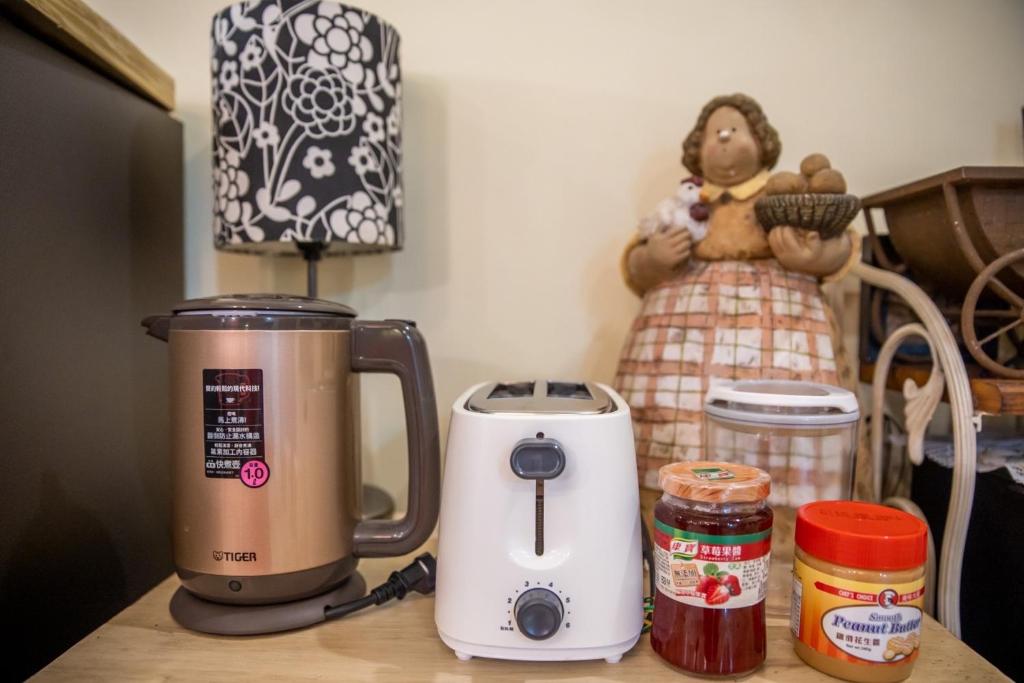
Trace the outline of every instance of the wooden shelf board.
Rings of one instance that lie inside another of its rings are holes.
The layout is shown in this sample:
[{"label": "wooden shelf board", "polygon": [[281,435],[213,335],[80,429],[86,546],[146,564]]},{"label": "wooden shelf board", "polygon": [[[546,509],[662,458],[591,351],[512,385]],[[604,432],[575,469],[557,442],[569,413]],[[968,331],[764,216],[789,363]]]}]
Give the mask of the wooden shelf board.
[{"label": "wooden shelf board", "polygon": [[175,102],[174,82],[170,75],[153,62],[136,46],[81,0],[0,0],[0,9],[20,20],[47,39],[54,42],[105,75],[122,84],[168,111],[173,110]]},{"label": "wooden shelf board", "polygon": [[[974,366],[968,366],[975,411],[988,414],[1024,416],[1024,380],[999,379],[981,376],[981,370]],[[931,371],[931,364],[915,365],[894,363],[891,367],[887,381],[887,388],[901,392],[905,380],[910,379],[921,386],[927,381]],[[861,363],[860,368],[860,382],[871,383],[875,365]],[[944,393],[943,400],[948,402],[948,397]]]}]

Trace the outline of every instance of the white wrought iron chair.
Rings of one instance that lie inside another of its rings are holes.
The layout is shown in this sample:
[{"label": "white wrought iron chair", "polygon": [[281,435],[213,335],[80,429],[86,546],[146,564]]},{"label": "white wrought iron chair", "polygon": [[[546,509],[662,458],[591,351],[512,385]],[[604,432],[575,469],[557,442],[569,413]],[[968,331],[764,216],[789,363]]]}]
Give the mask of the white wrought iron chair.
[{"label": "white wrought iron chair", "polygon": [[[908,512],[924,520],[922,509],[905,497],[891,497],[881,501],[881,474],[884,470],[883,425],[884,392],[891,363],[900,344],[910,336],[922,337],[928,343],[932,357],[932,373],[923,387],[908,379],[903,386],[907,435],[907,453],[913,463],[920,464],[923,458],[923,442],[925,431],[945,390],[948,394],[952,421],[954,456],[952,486],[940,557],[935,558],[934,543],[929,530],[929,574],[926,578],[927,585],[933,585],[938,620],[957,637],[961,637],[960,614],[960,582],[963,558],[974,494],[976,469],[976,426],[969,378],[952,331],[936,305],[923,290],[904,276],[860,262],[850,271],[864,282],[896,294],[906,302],[921,322],[903,325],[890,334],[883,344],[876,362],[872,379],[871,450],[874,479],[872,489],[876,501]],[[935,582],[935,567],[939,578]]]}]

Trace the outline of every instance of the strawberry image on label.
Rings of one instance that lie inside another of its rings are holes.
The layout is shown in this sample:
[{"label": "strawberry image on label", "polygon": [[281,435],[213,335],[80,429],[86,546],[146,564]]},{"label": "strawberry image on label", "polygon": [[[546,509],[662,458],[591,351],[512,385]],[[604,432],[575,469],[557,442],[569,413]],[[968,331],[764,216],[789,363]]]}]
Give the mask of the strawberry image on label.
[{"label": "strawberry image on label", "polygon": [[726,603],[730,598],[730,593],[728,589],[725,585],[719,584],[714,590],[713,592],[705,597],[705,602],[709,605],[718,605]]},{"label": "strawberry image on label", "polygon": [[722,580],[722,584],[729,590],[730,595],[737,596],[741,594],[742,590],[738,577],[734,575],[728,575]]},{"label": "strawberry image on label", "polygon": [[704,576],[699,582],[696,589],[698,593],[705,595],[709,595],[720,585],[718,579],[712,576]]}]

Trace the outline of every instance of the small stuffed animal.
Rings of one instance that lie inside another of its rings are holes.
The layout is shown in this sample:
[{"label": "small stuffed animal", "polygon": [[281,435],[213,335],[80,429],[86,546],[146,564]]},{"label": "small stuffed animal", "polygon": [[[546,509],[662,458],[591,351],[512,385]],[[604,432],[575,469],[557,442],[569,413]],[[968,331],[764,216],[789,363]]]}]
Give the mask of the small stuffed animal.
[{"label": "small stuffed animal", "polygon": [[693,243],[699,242],[707,234],[707,220],[709,216],[709,209],[700,199],[700,191],[704,180],[694,175],[681,181],[673,196],[660,202],[653,213],[642,220],[639,227],[640,238],[645,239],[658,230],[674,227],[684,228],[689,231]]}]

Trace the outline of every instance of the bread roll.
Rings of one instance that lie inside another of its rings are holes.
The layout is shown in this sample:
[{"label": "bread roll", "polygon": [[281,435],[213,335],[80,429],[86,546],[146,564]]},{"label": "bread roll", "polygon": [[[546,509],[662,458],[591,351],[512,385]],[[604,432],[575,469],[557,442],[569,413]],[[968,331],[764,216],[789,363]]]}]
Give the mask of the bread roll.
[{"label": "bread roll", "polygon": [[791,194],[799,194],[808,192],[808,180],[799,174],[784,171],[775,174],[770,177],[765,187],[766,195]]},{"label": "bread roll", "polygon": [[825,155],[818,153],[813,153],[804,158],[800,165],[800,172],[809,179],[821,170],[830,169],[831,167],[829,159]]},{"label": "bread roll", "polygon": [[828,193],[835,194],[844,194],[847,188],[845,180],[841,173],[833,169],[823,169],[814,174],[809,181],[809,190],[811,193],[822,194]]}]

